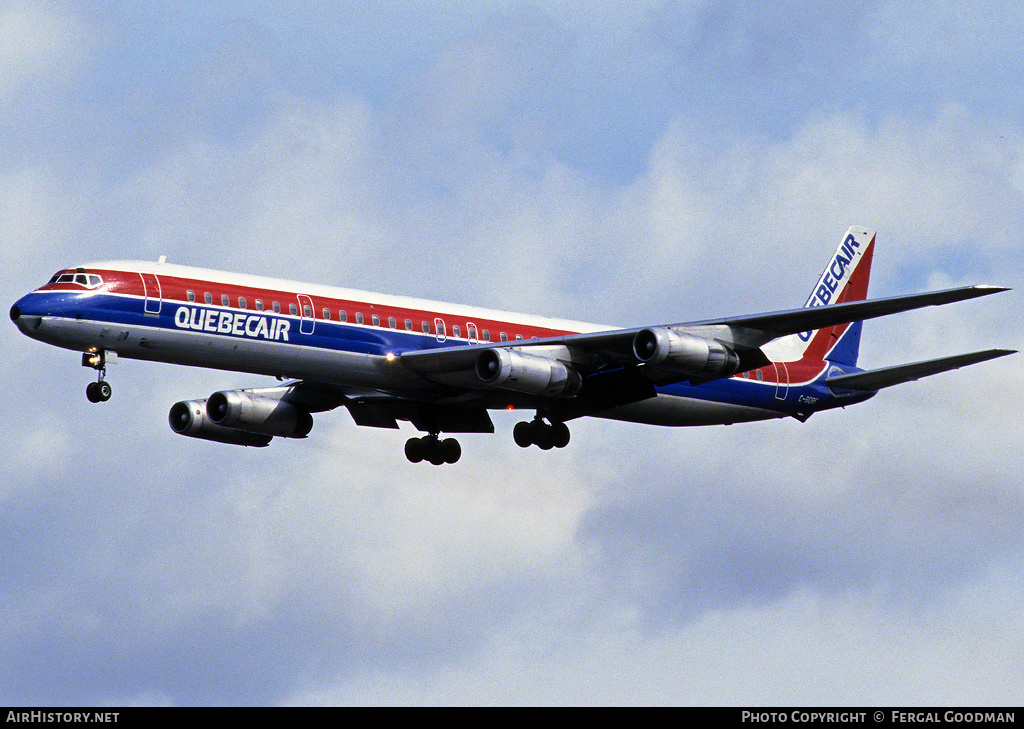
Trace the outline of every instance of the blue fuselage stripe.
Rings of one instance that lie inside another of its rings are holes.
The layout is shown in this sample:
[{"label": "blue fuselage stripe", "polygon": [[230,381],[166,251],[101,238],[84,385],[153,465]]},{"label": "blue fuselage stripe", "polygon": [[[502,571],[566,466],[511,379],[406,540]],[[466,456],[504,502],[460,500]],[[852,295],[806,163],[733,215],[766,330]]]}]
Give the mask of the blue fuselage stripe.
[{"label": "blue fuselage stripe", "polygon": [[[84,293],[52,291],[28,294],[17,303],[24,315],[43,316],[91,321],[106,325],[201,334],[210,337],[237,339],[268,343],[280,346],[296,345],[329,351],[382,356],[412,351],[462,345],[471,346],[468,340],[449,338],[441,340],[435,335],[400,329],[294,316],[276,312],[235,309],[200,304],[163,301],[158,314],[145,312],[145,298],[99,292]],[[826,409],[866,399],[870,394],[857,393],[838,399],[824,383],[824,372],[811,382],[779,387],[777,383],[737,377],[719,379],[696,385],[685,381],[657,387],[659,394],[757,408],[789,415]],[[511,341],[506,346],[529,344]]]}]

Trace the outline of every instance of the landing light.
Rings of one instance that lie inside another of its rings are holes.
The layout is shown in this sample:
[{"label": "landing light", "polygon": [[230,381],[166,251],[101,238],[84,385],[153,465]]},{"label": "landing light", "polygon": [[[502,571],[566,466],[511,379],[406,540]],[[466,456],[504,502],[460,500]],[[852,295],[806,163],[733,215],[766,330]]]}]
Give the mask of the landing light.
[{"label": "landing light", "polygon": [[386,360],[389,362],[393,362],[396,358],[394,353],[388,352],[386,355]]}]

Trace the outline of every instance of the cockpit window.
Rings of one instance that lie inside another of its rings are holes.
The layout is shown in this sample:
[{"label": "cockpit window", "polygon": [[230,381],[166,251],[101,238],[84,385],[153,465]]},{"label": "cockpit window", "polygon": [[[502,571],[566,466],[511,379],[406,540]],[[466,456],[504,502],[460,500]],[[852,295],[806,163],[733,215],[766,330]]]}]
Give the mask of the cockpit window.
[{"label": "cockpit window", "polygon": [[85,274],[57,273],[49,280],[48,284],[61,283],[73,283],[78,284],[90,289],[95,288],[103,284],[103,278],[97,274]]}]

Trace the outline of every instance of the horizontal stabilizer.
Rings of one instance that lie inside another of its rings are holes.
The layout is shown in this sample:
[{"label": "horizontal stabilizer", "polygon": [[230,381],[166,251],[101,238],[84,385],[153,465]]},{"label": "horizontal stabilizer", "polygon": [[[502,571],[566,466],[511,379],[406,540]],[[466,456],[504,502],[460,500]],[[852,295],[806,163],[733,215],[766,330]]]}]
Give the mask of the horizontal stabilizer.
[{"label": "horizontal stabilizer", "polygon": [[939,373],[1015,353],[1015,350],[994,349],[972,353],[948,357],[852,374],[843,375],[827,378],[825,382],[831,388],[854,390],[874,391]]}]

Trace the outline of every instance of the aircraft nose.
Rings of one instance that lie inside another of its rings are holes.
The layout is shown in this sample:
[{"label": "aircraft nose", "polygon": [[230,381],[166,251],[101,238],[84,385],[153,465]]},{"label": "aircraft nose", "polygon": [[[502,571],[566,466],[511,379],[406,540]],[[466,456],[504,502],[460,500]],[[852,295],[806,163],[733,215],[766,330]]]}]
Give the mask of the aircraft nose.
[{"label": "aircraft nose", "polygon": [[24,307],[24,298],[14,304],[10,310],[10,318],[22,332],[27,333],[36,331],[40,326],[42,322],[42,316],[28,315]]}]

